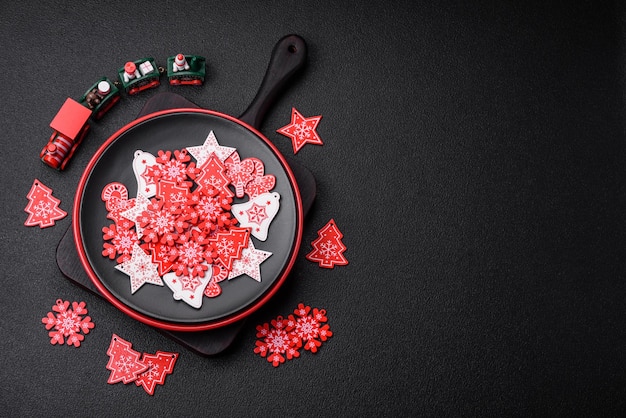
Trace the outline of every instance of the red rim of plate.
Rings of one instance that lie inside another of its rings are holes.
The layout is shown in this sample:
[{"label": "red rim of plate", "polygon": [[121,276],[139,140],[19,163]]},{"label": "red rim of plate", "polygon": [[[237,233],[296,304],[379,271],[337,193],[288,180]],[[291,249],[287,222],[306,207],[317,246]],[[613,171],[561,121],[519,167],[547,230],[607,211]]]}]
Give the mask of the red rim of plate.
[{"label": "red rim of plate", "polygon": [[[234,323],[248,316],[262,306],[276,293],[288,276],[295,262],[301,242],[303,223],[303,212],[301,196],[295,177],[288,164],[278,149],[261,133],[257,129],[234,117],[218,112],[210,110],[193,108],[179,108],[155,112],[134,120],[120,129],[102,144],[88,164],[79,181],[73,209],[73,235],[79,258],[90,279],[102,295],[117,308],[138,321],[154,327],[171,331],[204,331],[221,327]],[[121,135],[131,128],[149,119],[164,115],[183,112],[201,113],[213,115],[227,119],[244,127],[255,134],[269,146],[282,165],[288,177],[294,192],[297,214],[297,221],[296,234],[291,256],[281,275],[269,290],[258,299],[238,312],[218,320],[197,324],[179,324],[156,319],[136,311],[125,304],[113,295],[104,285],[96,274],[88,261],[80,235],[79,219],[80,215],[80,203],[82,199],[84,187],[91,172],[105,149]]]}]

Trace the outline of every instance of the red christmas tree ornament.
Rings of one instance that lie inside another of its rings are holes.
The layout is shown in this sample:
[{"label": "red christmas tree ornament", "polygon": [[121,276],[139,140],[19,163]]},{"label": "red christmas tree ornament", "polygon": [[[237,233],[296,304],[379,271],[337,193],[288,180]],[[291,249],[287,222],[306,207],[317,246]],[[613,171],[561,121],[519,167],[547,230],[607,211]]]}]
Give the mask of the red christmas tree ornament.
[{"label": "red christmas tree ornament", "polygon": [[196,190],[201,191],[208,195],[213,195],[217,194],[209,191],[214,190],[223,193],[228,197],[234,196],[234,194],[229,187],[230,181],[226,176],[226,166],[215,153],[211,153],[204,164],[200,168],[201,172],[195,180],[198,186]]},{"label": "red christmas tree ornament", "polygon": [[305,256],[310,261],[319,263],[319,267],[332,268],[336,265],[347,265],[348,261],[343,254],[346,248],[342,241],[343,235],[337,227],[332,218],[323,228],[318,231],[318,238],[311,243],[313,250]]},{"label": "red christmas tree ornament", "polygon": [[316,127],[323,116],[315,116],[306,118],[294,108],[292,108],[291,123],[277,130],[278,133],[291,138],[294,152],[295,155],[304,145],[308,143],[316,145],[324,145],[316,130]]},{"label": "red christmas tree ornament", "polygon": [[140,361],[140,353],[132,349],[132,344],[113,333],[111,342],[107,352],[109,359],[106,367],[111,373],[106,383],[113,384],[120,382],[126,384],[135,381],[141,374],[149,369],[148,365]]},{"label": "red christmas tree ornament", "polygon": [[29,202],[25,209],[24,209],[29,215],[24,225],[29,226],[34,226],[38,225],[42,228],[53,226],[57,220],[64,218],[68,213],[59,208],[60,200],[52,196],[52,190],[36,179],[35,179],[31,188],[27,196]]},{"label": "red christmas tree ornament", "polygon": [[226,232],[221,231],[217,233],[215,237],[210,239],[209,242],[213,243],[217,254],[217,260],[228,270],[232,269],[233,260],[240,258],[244,248],[246,248],[249,241],[250,229],[246,228],[233,227]]},{"label": "red christmas tree ornament", "polygon": [[135,380],[135,384],[142,387],[148,394],[153,395],[156,385],[164,385],[166,376],[172,373],[175,364],[178,357],[178,353],[157,351],[157,354],[152,354],[144,353],[142,357],[141,362],[149,368],[144,372]]},{"label": "red christmas tree ornament", "polygon": [[110,346],[107,351],[109,358],[106,368],[111,371],[107,383],[112,384],[122,382],[125,384],[135,382],[136,386],[141,386],[149,395],[154,395],[156,385],[164,385],[166,376],[172,373],[175,364],[178,357],[178,353],[158,351],[154,354],[144,353],[142,354],[132,348],[132,344],[113,333]]}]

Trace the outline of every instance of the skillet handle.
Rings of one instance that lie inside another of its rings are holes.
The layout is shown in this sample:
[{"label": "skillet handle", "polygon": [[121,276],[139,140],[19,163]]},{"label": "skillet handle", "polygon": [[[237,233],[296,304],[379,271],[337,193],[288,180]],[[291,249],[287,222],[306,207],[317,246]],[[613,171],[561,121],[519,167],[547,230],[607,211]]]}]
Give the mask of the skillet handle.
[{"label": "skillet handle", "polygon": [[249,106],[238,119],[257,129],[259,129],[267,111],[273,103],[281,90],[294,73],[295,73],[305,64],[307,55],[307,47],[305,41],[297,35],[287,35],[278,41],[274,48],[264,77],[261,85],[255,97]]}]

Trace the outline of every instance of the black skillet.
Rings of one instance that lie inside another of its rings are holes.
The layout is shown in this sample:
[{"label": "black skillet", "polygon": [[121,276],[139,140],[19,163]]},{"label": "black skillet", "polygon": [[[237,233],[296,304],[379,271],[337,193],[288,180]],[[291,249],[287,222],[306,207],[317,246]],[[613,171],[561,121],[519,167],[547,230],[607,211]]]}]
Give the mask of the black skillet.
[{"label": "black skillet", "polygon": [[[75,201],[73,225],[75,242],[81,262],[91,280],[100,293],[115,306],[135,319],[158,328],[173,331],[201,331],[216,328],[233,323],[247,316],[264,304],[278,289],[285,280],[297,256],[302,234],[303,210],[299,188],[289,164],[272,143],[257,130],[267,110],[284,84],[306,61],[306,45],[300,37],[291,35],[280,40],[274,48],[268,69],[257,95],[249,107],[239,119],[214,111],[193,108],[164,110],[142,117],[122,128],[104,143],[92,158],[80,180]],[[274,253],[261,265],[262,279],[261,284],[244,276],[222,283],[222,293],[218,298],[205,299],[201,309],[195,309],[181,301],[174,300],[169,288],[147,284],[131,295],[127,276],[113,268],[116,263],[102,256],[102,227],[110,224],[100,194],[106,184],[116,180],[127,186],[130,196],[136,196],[136,183],[132,167],[133,153],[139,149],[156,154],[160,150],[173,150],[202,144],[210,131],[214,132],[221,146],[235,147],[242,158],[255,157],[264,161],[266,174],[272,174],[277,178],[274,190],[280,194],[280,209],[270,228],[268,239],[264,242],[255,241],[256,247]]]}]

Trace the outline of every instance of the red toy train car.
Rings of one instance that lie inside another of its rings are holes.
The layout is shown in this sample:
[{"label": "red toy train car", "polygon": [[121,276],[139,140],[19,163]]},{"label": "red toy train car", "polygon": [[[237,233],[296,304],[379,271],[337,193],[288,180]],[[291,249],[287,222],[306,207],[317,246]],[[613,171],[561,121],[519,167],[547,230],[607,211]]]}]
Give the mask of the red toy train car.
[{"label": "red toy train car", "polygon": [[[46,164],[58,170],[64,169],[85,137],[90,128],[89,119],[98,120],[120,100],[120,91],[119,86],[129,95],[134,95],[144,90],[160,86],[160,74],[166,70],[157,66],[153,58],[145,58],[128,62],[118,70],[119,82],[112,82],[106,77],[101,78],[85,92],[78,101],[68,98],[50,124],[54,131],[46,145],[40,153],[41,160]],[[168,58],[167,68],[168,78],[171,85],[202,85],[204,81],[206,70],[205,58],[200,56],[179,54]]]},{"label": "red toy train car", "polygon": [[86,135],[90,127],[88,121],[93,112],[75,100],[68,98],[58,112],[50,124],[50,127],[54,130],[47,144],[40,153],[40,157],[43,162],[52,167],[59,170],[63,170]]}]

